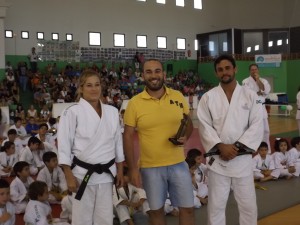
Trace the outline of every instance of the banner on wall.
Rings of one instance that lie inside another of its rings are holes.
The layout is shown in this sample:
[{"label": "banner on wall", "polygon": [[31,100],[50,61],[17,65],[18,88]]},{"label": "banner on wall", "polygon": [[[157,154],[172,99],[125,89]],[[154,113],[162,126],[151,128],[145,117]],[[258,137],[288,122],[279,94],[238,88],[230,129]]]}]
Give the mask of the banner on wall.
[{"label": "banner on wall", "polygon": [[269,54],[267,55],[255,55],[255,63],[259,65],[259,67],[280,67],[280,66],[282,59],[281,54]]}]

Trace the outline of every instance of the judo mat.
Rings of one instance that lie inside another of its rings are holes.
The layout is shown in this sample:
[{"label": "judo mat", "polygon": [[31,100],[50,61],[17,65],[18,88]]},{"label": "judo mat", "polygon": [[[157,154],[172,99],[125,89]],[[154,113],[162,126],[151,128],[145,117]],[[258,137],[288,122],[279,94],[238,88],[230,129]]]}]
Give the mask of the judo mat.
[{"label": "judo mat", "polygon": [[[258,184],[268,189],[264,190],[256,189],[258,212],[258,219],[260,219],[280,211],[296,205],[300,203],[300,178],[295,178],[290,180],[280,179],[276,181],[271,181]],[[239,221],[237,205],[232,191],[229,196],[226,212],[226,225],[238,225]],[[195,219],[197,225],[207,225],[207,206],[203,206],[198,209],[195,209]],[[147,217],[141,214],[138,214],[134,216],[135,225],[145,225],[149,224]],[[167,215],[166,218],[168,225],[173,225],[178,224],[178,218],[173,216]],[[114,221],[114,225],[118,225],[120,224],[116,218]],[[284,221],[281,223],[284,224]]]}]

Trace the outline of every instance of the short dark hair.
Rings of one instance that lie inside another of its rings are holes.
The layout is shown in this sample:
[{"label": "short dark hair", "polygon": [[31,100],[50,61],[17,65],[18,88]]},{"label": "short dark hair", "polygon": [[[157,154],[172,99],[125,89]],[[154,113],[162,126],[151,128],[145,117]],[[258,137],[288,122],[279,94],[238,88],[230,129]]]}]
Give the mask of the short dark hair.
[{"label": "short dark hair", "polygon": [[252,64],[250,64],[248,68],[250,70],[252,66],[257,66],[255,67],[259,68],[258,64],[254,63]]},{"label": "short dark hair", "polygon": [[142,66],[142,72],[144,72],[144,66],[147,62],[154,61],[160,63],[163,71],[164,71],[163,65],[161,61],[157,59],[152,58],[150,59],[145,60]]},{"label": "short dark hair", "polygon": [[1,152],[6,152],[7,148],[8,149],[13,145],[15,145],[14,142],[8,141],[6,142],[5,142],[3,146],[1,148]]},{"label": "short dark hair", "polygon": [[14,120],[15,125],[18,121],[22,121],[23,120],[19,117],[15,117]]},{"label": "short dark hair", "polygon": [[28,141],[28,146],[30,146],[32,144],[36,144],[36,143],[40,144],[41,142],[41,140],[34,136],[35,137],[30,137]]},{"label": "short dark hair", "polygon": [[42,196],[44,193],[47,188],[48,190],[47,184],[45,182],[41,181],[36,181],[32,182],[29,186],[28,193],[29,198],[32,200],[37,200],[38,198],[38,196]]},{"label": "short dark hair", "polygon": [[258,148],[258,149],[263,148],[267,148],[268,150],[268,144],[265,142],[261,142],[261,143]]},{"label": "short dark hair", "polygon": [[221,61],[226,60],[230,61],[234,68],[236,67],[236,63],[234,58],[230,55],[221,55],[215,59],[214,64],[214,69],[216,73],[216,69],[217,63],[218,65]]},{"label": "short dark hair", "polygon": [[52,117],[49,118],[49,123],[50,125],[54,125],[56,122],[56,118]]},{"label": "short dark hair", "polygon": [[292,147],[296,147],[297,144],[300,144],[300,137],[295,137],[291,139],[291,145]]},{"label": "short dark hair", "polygon": [[7,133],[7,135],[13,135],[11,134],[17,135],[17,133],[16,129],[9,129]]},{"label": "short dark hair", "polygon": [[43,162],[46,163],[47,162],[51,162],[49,161],[53,158],[57,158],[57,154],[55,152],[49,151],[44,153],[42,159],[43,157]]},{"label": "short dark hair", "polygon": [[43,128],[41,127],[46,127],[47,131],[48,129],[48,125],[46,123],[42,123],[39,125],[39,129]]},{"label": "short dark hair", "polygon": [[10,186],[8,182],[9,181],[3,180],[5,179],[0,179],[0,188],[9,188]]},{"label": "short dark hair", "polygon": [[195,159],[197,157],[202,155],[201,151],[195,148],[193,148],[189,150],[187,154],[187,158]]},{"label": "short dark hair", "polygon": [[29,167],[29,163],[28,163],[25,161],[21,161],[17,162],[13,167],[13,170],[17,177],[18,175],[18,173],[22,172],[22,171],[25,167]]}]

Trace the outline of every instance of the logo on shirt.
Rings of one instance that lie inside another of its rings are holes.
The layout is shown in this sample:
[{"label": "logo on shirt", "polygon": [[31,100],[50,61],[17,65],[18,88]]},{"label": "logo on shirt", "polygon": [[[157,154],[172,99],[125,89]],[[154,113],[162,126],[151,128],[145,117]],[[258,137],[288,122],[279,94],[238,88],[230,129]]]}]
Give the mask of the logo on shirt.
[{"label": "logo on shirt", "polygon": [[170,104],[172,105],[175,104],[181,108],[183,108],[183,103],[177,102],[179,101],[170,100]]},{"label": "logo on shirt", "polygon": [[263,104],[262,100],[256,100],[256,104]]}]

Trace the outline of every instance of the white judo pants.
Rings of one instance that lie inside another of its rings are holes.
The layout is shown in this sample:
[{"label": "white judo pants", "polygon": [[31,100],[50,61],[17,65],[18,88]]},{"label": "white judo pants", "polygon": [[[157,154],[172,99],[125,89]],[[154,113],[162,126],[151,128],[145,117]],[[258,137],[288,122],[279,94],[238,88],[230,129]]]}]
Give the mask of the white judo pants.
[{"label": "white judo pants", "polygon": [[113,225],[113,214],[112,191],[112,183],[101,183],[103,184],[91,185],[87,185],[83,195],[80,201],[75,198],[75,193],[72,194],[74,198],[72,204],[72,225]]},{"label": "white judo pants", "polygon": [[226,205],[231,187],[232,187],[236,201],[237,201],[239,213],[239,225],[257,225],[257,213],[256,196],[254,182],[253,178],[253,174],[246,177],[238,178],[234,178],[221,175],[209,170],[208,175],[209,179],[208,180],[208,225],[225,225],[226,223],[225,211]]}]

